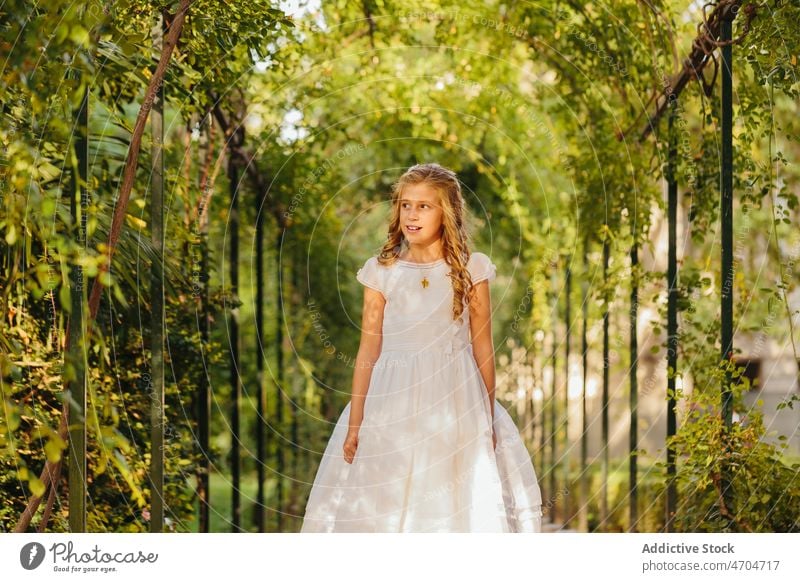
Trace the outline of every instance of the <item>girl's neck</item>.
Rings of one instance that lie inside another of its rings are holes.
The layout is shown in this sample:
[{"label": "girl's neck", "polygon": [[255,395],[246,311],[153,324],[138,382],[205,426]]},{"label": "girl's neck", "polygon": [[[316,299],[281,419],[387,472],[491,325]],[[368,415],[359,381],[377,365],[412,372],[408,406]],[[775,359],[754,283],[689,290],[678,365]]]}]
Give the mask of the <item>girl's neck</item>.
[{"label": "girl's neck", "polygon": [[436,244],[432,244],[426,247],[420,248],[414,248],[420,245],[410,245],[404,256],[400,256],[399,258],[408,262],[419,263],[430,263],[435,262],[443,258],[442,246],[439,240]]}]

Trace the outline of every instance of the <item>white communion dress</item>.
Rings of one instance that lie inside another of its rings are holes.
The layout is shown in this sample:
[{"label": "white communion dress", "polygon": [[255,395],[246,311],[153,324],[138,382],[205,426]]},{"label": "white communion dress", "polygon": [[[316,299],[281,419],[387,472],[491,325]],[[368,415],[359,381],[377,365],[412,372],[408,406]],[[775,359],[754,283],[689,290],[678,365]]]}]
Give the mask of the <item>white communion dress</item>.
[{"label": "white communion dress", "polygon": [[[445,259],[422,264],[401,260],[386,268],[372,256],[355,275],[359,282],[381,292],[386,299],[382,331],[382,351],[372,370],[356,454],[351,465],[344,460],[343,445],[348,429],[350,402],[345,406],[327,443],[308,499],[301,532],[541,532],[542,497],[530,455],[515,424],[504,407],[495,400],[494,427],[497,439],[496,450],[492,444],[492,422],[487,391],[471,349],[468,308],[464,310],[464,324],[452,320],[453,292]],[[474,283],[496,277],[496,267],[485,253],[472,253],[467,265]]]}]

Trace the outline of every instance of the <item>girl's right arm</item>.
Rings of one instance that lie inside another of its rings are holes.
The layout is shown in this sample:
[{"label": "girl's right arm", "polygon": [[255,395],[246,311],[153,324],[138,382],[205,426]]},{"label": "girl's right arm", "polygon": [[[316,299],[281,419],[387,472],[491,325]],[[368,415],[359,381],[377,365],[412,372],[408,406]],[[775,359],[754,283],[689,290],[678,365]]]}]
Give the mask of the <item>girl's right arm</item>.
[{"label": "girl's right arm", "polygon": [[362,319],[362,330],[359,350],[356,360],[353,380],[349,426],[349,432],[357,434],[364,417],[364,405],[372,373],[372,368],[380,355],[382,347],[382,330],[384,310],[386,300],[381,292],[365,286]]}]

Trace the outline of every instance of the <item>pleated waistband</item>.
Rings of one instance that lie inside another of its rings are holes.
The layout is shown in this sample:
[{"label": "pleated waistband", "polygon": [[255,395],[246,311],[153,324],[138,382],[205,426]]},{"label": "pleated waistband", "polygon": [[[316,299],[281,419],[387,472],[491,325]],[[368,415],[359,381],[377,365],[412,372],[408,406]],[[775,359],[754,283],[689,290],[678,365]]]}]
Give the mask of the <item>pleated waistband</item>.
[{"label": "pleated waistband", "polygon": [[440,351],[446,353],[454,353],[471,346],[469,339],[469,332],[466,326],[459,325],[454,322],[449,323],[436,320],[419,320],[396,318],[384,319],[383,334],[383,351],[423,354],[432,351]]},{"label": "pleated waistband", "polygon": [[459,337],[446,337],[439,339],[429,338],[424,342],[403,340],[399,338],[384,339],[382,347],[382,352],[401,352],[408,355],[419,355],[431,352],[440,352],[446,354],[453,354],[465,350],[472,351],[472,346],[470,342]]}]

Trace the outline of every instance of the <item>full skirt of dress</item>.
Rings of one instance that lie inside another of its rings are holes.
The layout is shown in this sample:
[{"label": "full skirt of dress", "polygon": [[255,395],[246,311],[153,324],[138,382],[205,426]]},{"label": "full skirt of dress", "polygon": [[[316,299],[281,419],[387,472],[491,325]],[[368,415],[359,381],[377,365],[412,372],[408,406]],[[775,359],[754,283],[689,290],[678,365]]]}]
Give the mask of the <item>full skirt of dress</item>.
[{"label": "full skirt of dress", "polygon": [[345,462],[342,449],[348,429],[350,406],[348,402],[338,419],[323,454],[306,506],[301,532],[499,532],[541,532],[542,502],[538,481],[528,451],[515,424],[505,408],[495,400],[493,425],[498,443],[493,450],[489,398],[469,345],[453,351],[451,344],[446,350],[433,349],[415,353],[385,350],[374,365],[359,434],[359,445],[352,464]]}]

